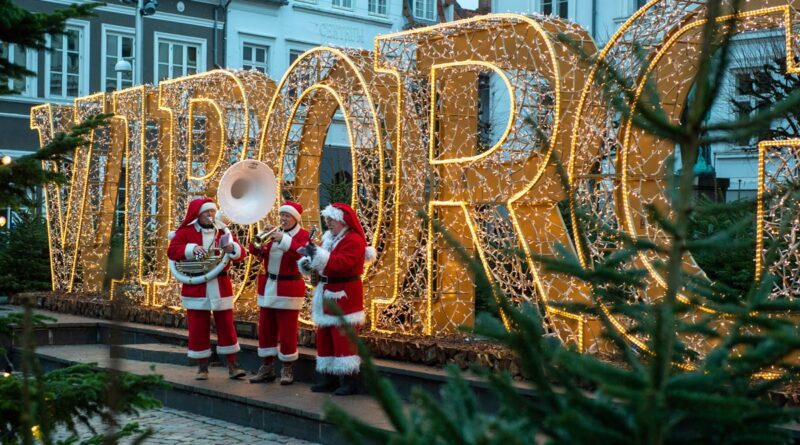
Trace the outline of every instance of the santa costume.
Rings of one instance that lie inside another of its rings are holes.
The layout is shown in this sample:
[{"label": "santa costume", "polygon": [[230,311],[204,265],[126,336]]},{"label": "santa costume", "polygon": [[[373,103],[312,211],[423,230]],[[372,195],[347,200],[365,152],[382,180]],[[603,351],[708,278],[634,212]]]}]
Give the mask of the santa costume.
[{"label": "santa costume", "polygon": [[[181,303],[187,311],[187,321],[189,334],[188,349],[188,357],[199,360],[200,368],[197,379],[207,378],[207,362],[212,353],[210,339],[210,318],[213,311],[218,339],[216,352],[227,357],[230,376],[234,378],[243,377],[244,373],[236,364],[236,354],[240,349],[234,325],[233,307],[234,303],[232,284],[228,273],[230,262],[217,276],[204,283],[196,284],[183,284],[181,291]],[[173,261],[196,260],[195,248],[201,246],[207,251],[218,245],[222,236],[229,236],[233,246],[233,252],[228,254],[233,262],[238,262],[244,259],[245,253],[234,234],[229,231],[227,227],[219,228],[215,225],[205,228],[201,226],[198,217],[204,211],[217,209],[214,201],[208,198],[199,198],[190,202],[186,216],[178,229],[169,234],[168,258]]]},{"label": "santa costume", "polygon": [[256,376],[250,379],[252,383],[264,381],[273,381],[276,377],[273,361],[276,356],[283,363],[280,384],[291,384],[293,380],[291,364],[299,357],[297,348],[298,332],[298,316],[303,304],[306,289],[303,277],[298,269],[297,261],[303,256],[297,250],[307,246],[309,239],[309,232],[300,226],[300,220],[303,209],[300,204],[288,200],[278,208],[281,214],[290,216],[295,222],[293,227],[283,232],[279,240],[272,239],[259,247],[251,244],[248,251],[262,260],[262,267],[258,277],[258,295],[257,300],[260,311],[258,329],[258,356],[263,358],[263,364]]},{"label": "santa costume", "polygon": [[[317,392],[335,390],[335,394],[342,395],[353,394],[357,389],[357,377],[361,361],[355,346],[347,337],[341,325],[348,324],[357,329],[365,320],[362,279],[365,263],[375,260],[375,249],[368,246],[363,229],[353,209],[345,203],[332,203],[321,212],[322,216],[342,223],[346,226],[336,235],[329,229],[323,236],[321,246],[306,249],[307,255],[298,262],[303,272],[315,270],[320,273],[320,281],[315,290],[312,302],[312,319],[317,327],[316,341],[317,353],[316,369],[318,374],[318,380],[311,390]],[[326,307],[325,301],[334,302],[343,314],[341,318]],[[341,382],[336,389],[335,376],[342,376]]]}]

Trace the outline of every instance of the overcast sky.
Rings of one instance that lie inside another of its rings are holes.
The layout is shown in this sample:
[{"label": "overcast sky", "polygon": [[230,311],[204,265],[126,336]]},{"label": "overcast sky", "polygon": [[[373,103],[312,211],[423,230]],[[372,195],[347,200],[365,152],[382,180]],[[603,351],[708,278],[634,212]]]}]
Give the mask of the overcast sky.
[{"label": "overcast sky", "polygon": [[458,0],[458,2],[463,8],[470,9],[477,9],[478,5],[478,0]]}]

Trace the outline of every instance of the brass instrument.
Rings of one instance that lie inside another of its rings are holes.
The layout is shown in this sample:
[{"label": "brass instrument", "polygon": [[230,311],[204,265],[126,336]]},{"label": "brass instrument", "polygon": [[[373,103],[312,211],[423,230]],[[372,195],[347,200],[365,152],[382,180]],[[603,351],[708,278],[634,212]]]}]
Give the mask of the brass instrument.
[{"label": "brass instrument", "polygon": [[[320,280],[320,275],[318,271],[314,269],[312,269],[309,274],[310,283],[314,286],[318,285]],[[308,245],[313,244],[315,235],[318,230],[317,225],[312,225],[309,234],[309,238]]]},{"label": "brass instrument", "polygon": [[[226,233],[231,232],[223,222],[224,218],[234,223],[242,225],[252,224],[264,218],[272,208],[276,200],[277,183],[273,172],[267,165],[255,160],[243,160],[233,165],[226,170],[219,183],[217,198],[220,209],[215,220],[215,226]],[[212,245],[207,254],[193,260],[175,261],[169,260],[170,273],[180,282],[186,284],[198,284],[207,282],[217,277],[224,269],[231,257],[220,248]],[[268,233],[256,235],[262,240],[272,233]]]},{"label": "brass instrument", "polygon": [[257,248],[255,249],[260,249],[263,243],[271,236],[282,228],[279,225],[267,231],[263,231],[255,235],[253,242],[253,245]]},{"label": "brass instrument", "polygon": [[182,273],[191,276],[202,275],[214,269],[221,259],[224,253],[221,248],[215,247],[210,249],[206,255],[198,256],[193,260],[189,260],[177,262],[176,265],[177,270]]}]

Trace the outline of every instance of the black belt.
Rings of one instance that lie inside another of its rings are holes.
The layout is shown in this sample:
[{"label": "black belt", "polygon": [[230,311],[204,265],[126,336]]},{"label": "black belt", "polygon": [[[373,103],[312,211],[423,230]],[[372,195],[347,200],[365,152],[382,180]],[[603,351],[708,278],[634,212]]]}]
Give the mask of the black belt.
[{"label": "black belt", "polygon": [[303,279],[303,276],[299,274],[295,275],[277,275],[270,273],[266,274],[268,275],[269,279],[276,280],[298,280]]},{"label": "black belt", "polygon": [[336,277],[330,277],[320,276],[320,282],[323,283],[333,284],[342,283],[361,280],[360,276]]}]

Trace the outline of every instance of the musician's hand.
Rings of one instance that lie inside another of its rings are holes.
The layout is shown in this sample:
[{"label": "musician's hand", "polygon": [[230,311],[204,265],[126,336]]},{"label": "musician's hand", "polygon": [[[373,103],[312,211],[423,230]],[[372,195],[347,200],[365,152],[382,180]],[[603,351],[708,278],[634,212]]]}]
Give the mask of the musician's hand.
[{"label": "musician's hand", "polygon": [[267,232],[275,228],[275,226],[271,224],[265,223],[263,226],[262,230],[263,232]]},{"label": "musician's hand", "polygon": [[203,247],[198,245],[193,249],[193,253],[194,253],[196,257],[202,257],[206,256],[207,252]]},{"label": "musician's hand", "polygon": [[233,244],[229,244],[222,248],[222,250],[226,253],[232,253],[234,250],[234,246]]},{"label": "musician's hand", "polygon": [[271,235],[272,240],[275,242],[279,242],[282,240],[283,234],[282,232],[278,231],[277,231]]}]

